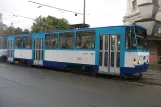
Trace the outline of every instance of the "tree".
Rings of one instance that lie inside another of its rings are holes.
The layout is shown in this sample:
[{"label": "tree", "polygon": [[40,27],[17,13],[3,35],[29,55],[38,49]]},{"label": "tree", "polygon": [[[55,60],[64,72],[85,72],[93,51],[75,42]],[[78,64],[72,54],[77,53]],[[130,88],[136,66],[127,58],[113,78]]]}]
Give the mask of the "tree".
[{"label": "tree", "polygon": [[28,29],[26,29],[22,32],[25,34],[29,34],[30,33]]},{"label": "tree", "polygon": [[40,16],[35,19],[35,23],[33,23],[32,28],[31,26],[32,32],[36,33],[39,32],[43,32],[52,31],[57,29],[58,30],[64,30],[69,28],[69,24],[67,20],[63,18],[59,18],[61,19],[51,16],[44,17]]},{"label": "tree", "polygon": [[26,29],[24,31],[19,27],[15,28],[11,26],[10,26],[5,29],[0,29],[0,36],[7,36],[21,34],[25,34],[23,33],[27,34],[30,32],[28,31],[30,30]]},{"label": "tree", "polygon": [[9,27],[8,27],[3,31],[3,35],[6,36],[14,35],[15,28],[11,26]]},{"label": "tree", "polygon": [[4,36],[4,31],[1,27],[0,30],[0,36]]},{"label": "tree", "polygon": [[22,34],[23,32],[21,28],[19,27],[18,27],[14,29],[14,34]]}]

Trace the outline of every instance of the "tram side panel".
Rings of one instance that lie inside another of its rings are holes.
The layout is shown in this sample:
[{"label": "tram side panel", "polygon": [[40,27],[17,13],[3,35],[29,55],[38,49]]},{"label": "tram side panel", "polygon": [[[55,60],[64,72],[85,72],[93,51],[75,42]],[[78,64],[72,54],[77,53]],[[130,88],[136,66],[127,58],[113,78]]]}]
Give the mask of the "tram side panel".
[{"label": "tram side panel", "polygon": [[32,46],[31,49],[27,49],[23,47],[23,42],[24,41],[19,42],[21,43],[21,44],[20,48],[19,46],[15,46],[17,45],[16,40],[17,37],[20,38],[22,38],[23,41],[23,39],[23,35],[20,36],[9,36],[8,39],[7,43],[8,47],[7,51],[8,49],[8,55],[7,55],[9,63],[10,62],[20,62],[28,64],[32,64],[31,65],[33,64],[32,57]]},{"label": "tram side panel", "polygon": [[7,49],[0,49],[0,61],[6,61],[7,59],[6,60],[7,56]]},{"label": "tram side panel", "polygon": [[14,52],[14,61],[25,61],[25,63],[33,65],[31,64],[33,64],[32,55],[32,49],[15,49]]},{"label": "tram side panel", "polygon": [[89,65],[95,65],[95,51],[88,51],[78,50],[80,51],[74,50],[45,50],[44,65],[46,66],[50,66],[54,67],[52,66],[59,67],[57,66],[63,67],[67,66],[68,64],[72,65],[71,64]]}]

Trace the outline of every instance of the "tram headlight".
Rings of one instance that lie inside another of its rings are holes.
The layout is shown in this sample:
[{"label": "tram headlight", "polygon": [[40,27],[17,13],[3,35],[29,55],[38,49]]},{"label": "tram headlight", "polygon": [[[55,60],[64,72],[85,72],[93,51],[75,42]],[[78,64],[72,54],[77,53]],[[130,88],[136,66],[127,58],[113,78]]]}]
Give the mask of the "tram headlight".
[{"label": "tram headlight", "polygon": [[136,63],[136,59],[134,59],[133,62],[134,66]]},{"label": "tram headlight", "polygon": [[149,63],[149,59],[148,58],[147,63]]},{"label": "tram headlight", "polygon": [[149,57],[148,55],[147,63],[151,62],[149,61]]}]

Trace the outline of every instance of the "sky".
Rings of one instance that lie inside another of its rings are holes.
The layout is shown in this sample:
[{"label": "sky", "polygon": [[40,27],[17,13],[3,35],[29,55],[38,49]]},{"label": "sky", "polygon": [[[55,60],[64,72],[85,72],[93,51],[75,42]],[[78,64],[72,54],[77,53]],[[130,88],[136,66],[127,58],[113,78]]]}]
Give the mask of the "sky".
[{"label": "sky", "polygon": [[[20,17],[14,17],[13,14],[18,15],[29,17],[34,19],[40,15],[45,17],[46,16],[50,15],[59,18],[64,18],[68,20],[70,24],[84,23],[83,22],[83,16],[81,15],[75,16],[73,13],[65,12],[55,9],[43,6],[41,8],[37,8],[39,5],[28,2],[28,0],[0,0],[0,11],[3,15],[3,23],[9,26],[10,26],[12,22],[14,27],[20,27],[23,29],[31,29],[32,23],[35,21],[28,19],[27,19]],[[86,0],[86,23],[91,25],[89,26],[94,27],[101,27],[105,26],[122,25],[123,16],[125,16],[126,8],[126,0]],[[83,1],[85,0],[30,0],[32,1],[52,6],[69,10],[81,13],[83,13]]]}]

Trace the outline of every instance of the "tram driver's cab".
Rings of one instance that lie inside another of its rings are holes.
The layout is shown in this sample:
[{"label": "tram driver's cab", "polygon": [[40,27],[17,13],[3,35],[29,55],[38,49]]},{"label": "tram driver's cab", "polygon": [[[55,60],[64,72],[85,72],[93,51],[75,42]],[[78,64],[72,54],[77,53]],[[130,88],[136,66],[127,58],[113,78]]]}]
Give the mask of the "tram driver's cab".
[{"label": "tram driver's cab", "polygon": [[138,73],[147,71],[147,68],[149,64],[149,51],[145,50],[147,49],[146,37],[147,39],[147,30],[145,28],[135,25],[131,25],[133,26],[127,26],[125,30],[125,58],[124,67],[127,68],[124,73],[129,73],[133,72],[135,75],[138,71]]}]

